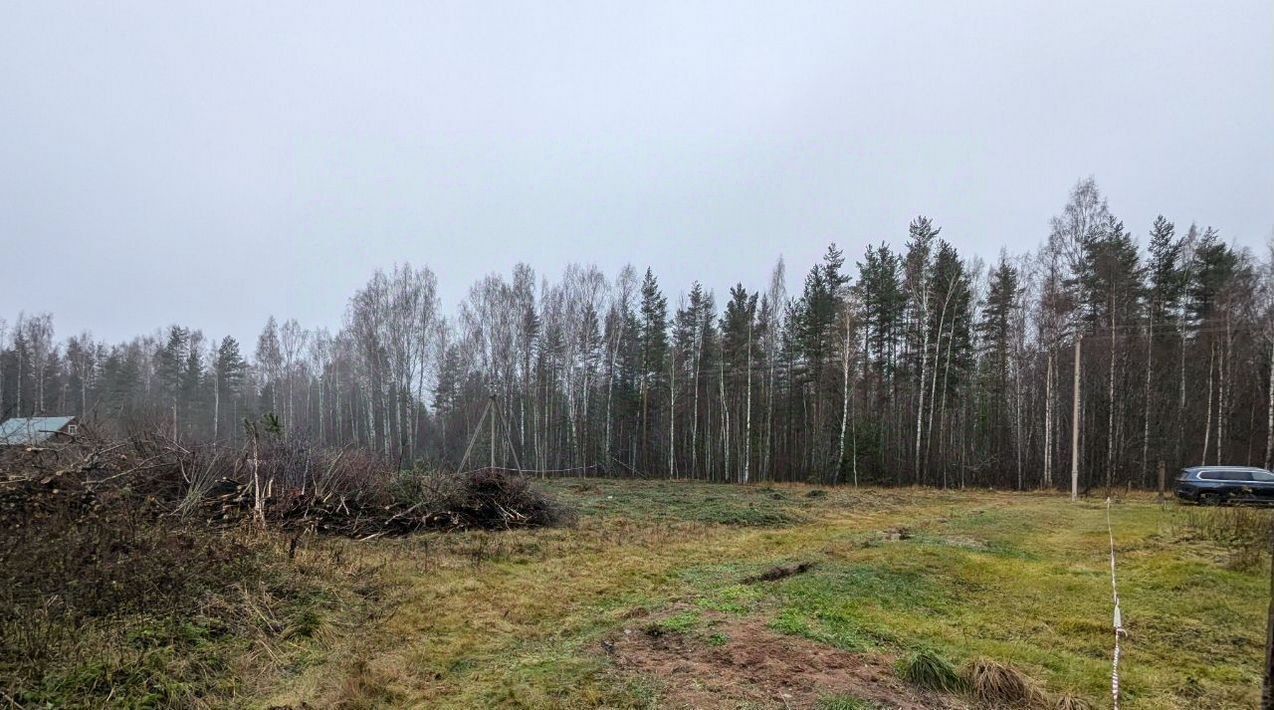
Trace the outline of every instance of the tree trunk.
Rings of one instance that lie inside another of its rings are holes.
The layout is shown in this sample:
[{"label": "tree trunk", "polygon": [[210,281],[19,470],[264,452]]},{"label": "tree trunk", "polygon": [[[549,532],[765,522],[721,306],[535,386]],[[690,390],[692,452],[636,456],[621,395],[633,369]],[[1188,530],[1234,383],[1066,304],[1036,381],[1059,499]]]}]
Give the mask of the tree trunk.
[{"label": "tree trunk", "polygon": [[729,435],[729,407],[726,398],[724,383],[725,379],[724,372],[724,352],[719,360],[719,393],[722,406],[722,429],[723,469],[723,480],[729,480],[730,476]]},{"label": "tree trunk", "polygon": [[259,527],[265,528],[265,520],[264,501],[259,474],[259,453],[258,434],[254,423],[251,430],[252,444],[252,457],[250,462],[252,467],[254,498],[254,518]]},{"label": "tree trunk", "polygon": [[[937,380],[938,366],[942,351],[941,343],[946,322],[946,316],[950,302],[950,298],[954,290],[955,278],[947,286],[943,306],[940,312],[939,325],[936,342],[934,344],[934,361],[931,369],[930,396],[930,405],[925,444],[924,448],[926,461],[932,460],[932,438],[935,413],[939,407],[934,403],[937,399]],[[949,343],[953,338],[954,333],[948,337]],[[946,372],[944,368],[944,385],[945,385]],[[949,358],[946,366],[949,367]]]},{"label": "tree trunk", "polygon": [[1108,401],[1108,415],[1106,465],[1106,492],[1109,497],[1113,481],[1115,454],[1115,377],[1116,361],[1115,334],[1111,328],[1109,343]]},{"label": "tree trunk", "polygon": [[1230,395],[1232,375],[1231,370],[1233,336],[1229,314],[1227,313],[1226,318],[1225,341],[1221,361],[1218,368],[1218,410],[1217,415],[1218,427],[1216,449],[1216,464],[1221,466],[1226,439],[1231,400]]},{"label": "tree trunk", "polygon": [[752,316],[750,313],[748,327],[747,364],[745,430],[743,443],[744,449],[743,483],[748,483],[750,476],[750,456],[752,445],[751,431],[752,409],[752,337],[753,333],[752,322]]},{"label": "tree trunk", "polygon": [[1071,464],[1071,501],[1077,500],[1078,494],[1079,461],[1080,423],[1081,362],[1082,350],[1082,333],[1076,339],[1074,350],[1074,371],[1073,394]]},{"label": "tree trunk", "polygon": [[219,372],[214,377],[214,397],[213,420],[213,440],[216,441],[219,431],[219,412],[221,385]]},{"label": "tree trunk", "polygon": [[676,446],[675,431],[676,411],[675,407],[676,401],[676,390],[675,369],[676,357],[675,352],[669,355],[669,371],[670,381],[669,392],[670,396],[669,421],[669,430],[670,434],[668,456],[669,478],[676,477],[675,452]]},{"label": "tree trunk", "polygon": [[694,339],[693,368],[693,377],[692,381],[693,393],[692,399],[691,438],[690,465],[692,478],[698,478],[697,462],[698,458],[698,444],[699,400],[701,372],[700,372],[702,356],[702,330],[697,313],[694,318],[694,325],[696,332]]},{"label": "tree trunk", "polygon": [[1210,348],[1210,355],[1207,385],[1207,397],[1206,401],[1207,413],[1206,417],[1203,447],[1200,459],[1200,464],[1206,464],[1207,454],[1210,444],[1210,438],[1212,426],[1212,410],[1213,380],[1212,376],[1215,358],[1215,344],[1213,343]]},{"label": "tree trunk", "polygon": [[916,483],[923,483],[924,473],[921,457],[921,437],[923,417],[925,402],[925,383],[927,372],[929,343],[928,314],[928,299],[927,291],[922,303],[923,303],[920,319],[920,327],[923,332],[921,365],[918,382],[918,397],[915,428],[915,441],[913,457]]},{"label": "tree trunk", "polygon": [[1053,446],[1052,439],[1054,423],[1054,397],[1053,390],[1055,363],[1055,352],[1050,346],[1047,355],[1045,391],[1044,459],[1043,477],[1045,488],[1053,488]]},{"label": "tree trunk", "polygon": [[851,336],[852,332],[849,321],[848,312],[848,306],[846,306],[845,323],[845,334],[842,357],[842,417],[839,435],[839,451],[835,470],[832,481],[838,483],[841,469],[845,460],[846,448],[846,432],[849,413],[850,385]]},{"label": "tree trunk", "polygon": [[1186,342],[1184,330],[1180,333],[1179,342],[1179,382],[1178,401],[1176,417],[1177,428],[1176,447],[1175,445],[1177,464],[1185,464],[1184,447],[1185,438],[1184,421],[1184,413],[1186,401]]},{"label": "tree trunk", "polygon": [[605,439],[606,465],[610,466],[610,461],[613,456],[612,449],[612,411],[614,387],[614,371],[616,366],[617,344],[612,344],[609,362],[607,381],[607,394],[605,418]]},{"label": "tree trunk", "polygon": [[[765,443],[761,466],[763,474],[773,481],[774,397],[774,375],[776,354],[772,346],[767,349],[767,363],[766,402]],[[773,343],[773,324],[768,332],[768,336]],[[1274,394],[1274,385],[1270,391]],[[1274,405],[1270,410],[1274,414]],[[1274,382],[1274,375],[1271,380]]]},{"label": "tree trunk", "polygon": [[[954,332],[948,339],[947,355],[944,363],[941,400],[939,415],[940,426],[946,426],[946,407],[948,399],[948,390],[949,376],[954,336]],[[944,489],[948,488],[949,483],[948,466],[944,460],[942,484]],[[945,451],[945,447],[941,446],[941,432],[940,434],[939,449]],[[932,432],[932,418],[931,420],[930,434]]]},{"label": "tree trunk", "polygon": [[1153,316],[1150,317],[1147,329],[1146,358],[1146,372],[1144,392],[1143,411],[1142,482],[1143,486],[1149,486],[1149,452],[1153,362]]},{"label": "tree trunk", "polygon": [[1264,466],[1268,471],[1274,463],[1274,332],[1271,332],[1270,355],[1270,364],[1269,380],[1267,388],[1268,392],[1267,419],[1267,432],[1266,449],[1264,461]]}]

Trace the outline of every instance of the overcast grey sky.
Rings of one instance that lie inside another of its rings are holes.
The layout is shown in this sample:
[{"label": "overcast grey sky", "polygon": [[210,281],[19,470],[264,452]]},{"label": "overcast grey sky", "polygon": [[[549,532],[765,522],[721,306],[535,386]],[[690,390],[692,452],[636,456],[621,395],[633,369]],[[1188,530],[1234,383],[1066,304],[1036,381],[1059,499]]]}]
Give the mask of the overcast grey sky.
[{"label": "overcast grey sky", "polygon": [[791,287],[833,239],[855,260],[869,241],[902,242],[911,217],[927,213],[964,253],[1034,250],[1077,179],[1092,173],[1127,226],[1142,239],[1155,215],[1217,226],[1228,240],[1258,249],[1274,227],[1274,3],[1267,0],[1224,2],[975,2],[577,3],[30,2],[0,4],[0,223],[2,316],[51,310],[61,336],[83,329],[117,340],[175,322],[252,339],[268,314],[297,317],[306,326],[338,324],[347,299],[375,268],[406,261],[434,268],[449,313],[477,277],[525,261],[554,278],[567,261],[595,263],[611,275],[625,263],[653,267],[672,300],[697,277],[719,292],[737,280],[761,289],[777,256],[787,258]]}]

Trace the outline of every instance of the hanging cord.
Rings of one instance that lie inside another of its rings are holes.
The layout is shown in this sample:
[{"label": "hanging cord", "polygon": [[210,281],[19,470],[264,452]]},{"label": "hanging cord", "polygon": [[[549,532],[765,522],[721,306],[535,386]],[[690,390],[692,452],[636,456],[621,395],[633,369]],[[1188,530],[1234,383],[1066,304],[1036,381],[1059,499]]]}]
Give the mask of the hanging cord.
[{"label": "hanging cord", "polygon": [[1114,606],[1113,615],[1113,623],[1115,640],[1113,656],[1111,678],[1112,682],[1111,687],[1113,706],[1113,710],[1119,710],[1120,704],[1119,679],[1119,664],[1121,653],[1120,639],[1127,635],[1122,623],[1122,617],[1116,579],[1116,557],[1111,516],[1111,499],[1107,496],[1106,503],[1106,517],[1110,542],[1110,564],[1113,602]]}]

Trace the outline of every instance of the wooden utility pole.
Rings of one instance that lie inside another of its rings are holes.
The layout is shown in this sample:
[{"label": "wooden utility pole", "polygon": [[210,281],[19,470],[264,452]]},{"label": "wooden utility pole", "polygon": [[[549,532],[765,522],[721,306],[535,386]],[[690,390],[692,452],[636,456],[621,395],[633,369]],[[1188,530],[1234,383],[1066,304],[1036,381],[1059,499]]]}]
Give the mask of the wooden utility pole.
[{"label": "wooden utility pole", "polygon": [[1165,500],[1166,470],[1166,465],[1164,460],[1160,459],[1157,466],[1158,480],[1158,503],[1163,504]]},{"label": "wooden utility pole", "polygon": [[1080,386],[1082,333],[1076,337],[1074,349],[1074,360],[1073,402],[1072,423],[1071,500],[1076,501],[1078,497],[1079,463],[1080,420]]}]

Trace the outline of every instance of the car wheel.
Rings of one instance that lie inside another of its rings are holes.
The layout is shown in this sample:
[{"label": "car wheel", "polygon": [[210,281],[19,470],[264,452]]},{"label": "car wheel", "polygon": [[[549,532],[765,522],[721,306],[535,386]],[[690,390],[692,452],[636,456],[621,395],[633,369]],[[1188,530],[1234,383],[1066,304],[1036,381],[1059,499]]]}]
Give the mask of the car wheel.
[{"label": "car wheel", "polygon": [[1221,495],[1214,493],[1200,493],[1198,497],[1198,504],[1206,506],[1214,506],[1219,505],[1224,501]]}]

